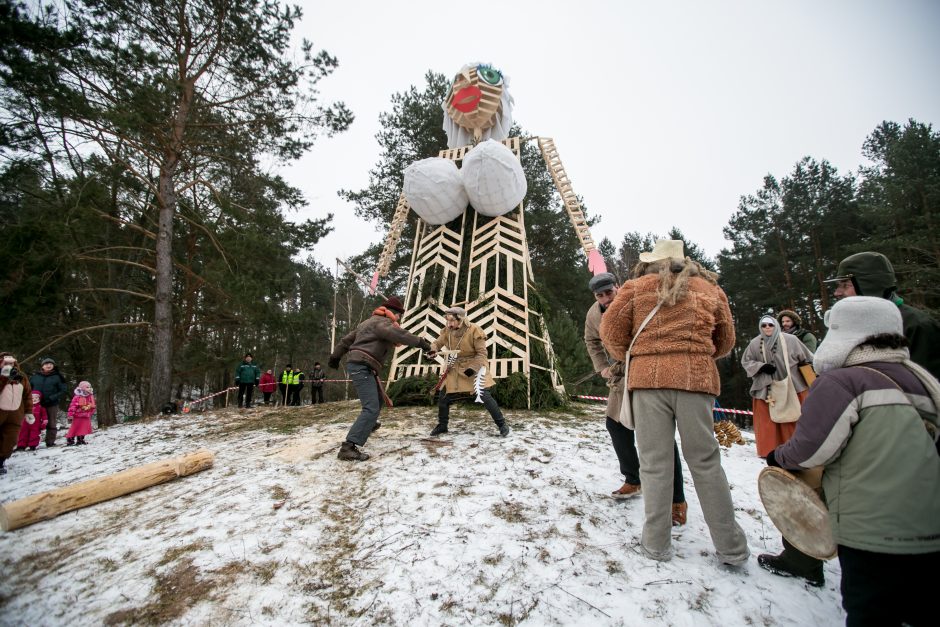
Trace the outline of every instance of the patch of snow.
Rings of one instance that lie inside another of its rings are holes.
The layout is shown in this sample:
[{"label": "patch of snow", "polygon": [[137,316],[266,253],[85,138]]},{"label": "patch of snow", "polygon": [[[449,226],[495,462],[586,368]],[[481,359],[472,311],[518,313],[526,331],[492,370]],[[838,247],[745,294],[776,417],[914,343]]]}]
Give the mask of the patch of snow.
[{"label": "patch of snow", "polygon": [[0,479],[4,502],[206,447],[217,455],[211,469],[0,535],[0,621],[3,625],[135,623],[262,625],[340,624],[595,625],[842,625],[838,562],[826,563],[826,586],[818,589],[765,572],[755,563],[758,552],[780,552],[781,541],[758,498],[756,477],[763,466],[746,431],[747,445],[722,450],[722,465],[729,479],[738,520],[747,534],[752,557],[742,569],[719,567],[688,470],[684,469],[689,524],[673,531],[674,556],[670,562],[649,561],[636,550],[644,518],[642,497],[618,502],[608,495],[623,483],[599,405],[571,413],[505,412],[513,432],[501,439],[485,411],[475,405],[453,409],[449,434],[430,439],[436,408],[396,408],[382,412],[382,425],[364,448],[373,458],[361,463],[337,461],[336,452],[359,408],[355,401],[309,407],[218,411],[126,424],[95,432],[86,445],[16,453],[6,462],[10,473]]}]

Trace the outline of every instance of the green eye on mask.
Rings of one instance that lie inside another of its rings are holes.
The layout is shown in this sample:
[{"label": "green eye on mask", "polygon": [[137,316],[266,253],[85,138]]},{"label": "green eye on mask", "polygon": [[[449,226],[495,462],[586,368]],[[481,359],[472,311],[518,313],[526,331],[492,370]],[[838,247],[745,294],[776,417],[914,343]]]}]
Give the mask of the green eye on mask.
[{"label": "green eye on mask", "polygon": [[502,76],[499,71],[491,67],[482,65],[477,68],[477,75],[489,85],[497,86],[502,83]]}]

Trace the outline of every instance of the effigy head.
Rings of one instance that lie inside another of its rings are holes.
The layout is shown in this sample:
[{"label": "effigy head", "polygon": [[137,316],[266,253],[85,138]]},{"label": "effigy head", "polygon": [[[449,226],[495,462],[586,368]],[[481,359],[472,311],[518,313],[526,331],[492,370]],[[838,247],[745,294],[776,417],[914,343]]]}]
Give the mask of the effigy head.
[{"label": "effigy head", "polygon": [[443,104],[444,114],[444,128],[448,136],[448,147],[452,148],[470,144],[489,138],[500,140],[507,138],[512,124],[512,99],[508,92],[508,82],[499,70],[489,64],[473,63],[464,66],[456,76],[446,101]]}]

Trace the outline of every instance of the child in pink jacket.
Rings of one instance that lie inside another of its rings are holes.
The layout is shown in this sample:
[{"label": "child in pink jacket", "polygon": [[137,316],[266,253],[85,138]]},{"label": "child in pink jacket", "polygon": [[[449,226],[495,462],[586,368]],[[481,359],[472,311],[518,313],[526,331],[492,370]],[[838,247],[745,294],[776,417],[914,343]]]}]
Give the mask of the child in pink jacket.
[{"label": "child in pink jacket", "polygon": [[47,410],[40,405],[42,394],[37,390],[33,390],[31,394],[33,406],[32,413],[28,413],[24,416],[24,420],[21,425],[16,448],[17,451],[23,451],[28,447],[30,451],[35,451],[48,424]]},{"label": "child in pink jacket", "polygon": [[74,395],[68,410],[68,415],[72,422],[66,436],[67,446],[76,445],[76,436],[78,445],[86,445],[84,436],[92,433],[91,418],[96,410],[96,405],[91,384],[87,381],[82,381],[74,391]]}]

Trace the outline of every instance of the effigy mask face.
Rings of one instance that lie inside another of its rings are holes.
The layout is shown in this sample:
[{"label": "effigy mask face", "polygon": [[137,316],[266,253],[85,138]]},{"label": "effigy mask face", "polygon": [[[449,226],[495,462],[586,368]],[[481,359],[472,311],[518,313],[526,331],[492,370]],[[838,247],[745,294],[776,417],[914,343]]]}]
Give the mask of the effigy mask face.
[{"label": "effigy mask face", "polygon": [[482,131],[494,126],[500,109],[503,87],[503,78],[500,71],[488,65],[483,64],[475,66],[464,66],[455,78],[447,104],[447,114],[462,128]]}]

